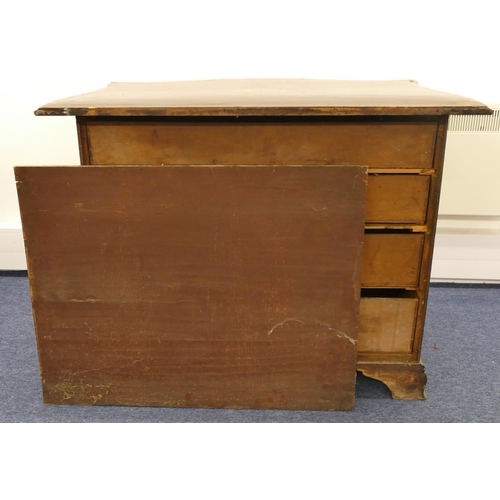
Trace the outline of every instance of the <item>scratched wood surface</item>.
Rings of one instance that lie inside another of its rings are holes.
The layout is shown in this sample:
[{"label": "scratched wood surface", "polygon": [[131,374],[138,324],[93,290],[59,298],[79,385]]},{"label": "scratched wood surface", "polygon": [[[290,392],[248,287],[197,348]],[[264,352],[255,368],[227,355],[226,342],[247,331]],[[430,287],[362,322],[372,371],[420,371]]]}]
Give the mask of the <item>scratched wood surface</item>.
[{"label": "scratched wood surface", "polygon": [[371,223],[402,223],[425,224],[430,183],[430,175],[381,175],[373,174],[369,176],[367,195],[367,203],[366,222]]},{"label": "scratched wood surface", "polygon": [[424,234],[406,234],[374,232],[365,234],[362,277],[362,287],[389,288],[406,288],[410,289],[418,287],[422,252],[424,241]]},{"label": "scratched wood surface", "polygon": [[98,167],[16,167],[16,175],[26,248],[45,403],[61,404],[304,409],[312,410],[352,409],[354,401],[357,329],[359,309],[361,263],[367,171],[361,167]]},{"label": "scratched wood surface", "polygon": [[36,110],[37,115],[123,116],[212,115],[266,115],[270,116],[287,115],[418,115],[442,115],[457,113],[491,114],[492,110],[483,104],[468,98],[422,87],[413,81],[350,81],[294,79],[249,79],[223,80],[169,82],[114,82],[101,90],[52,102]]},{"label": "scratched wood surface", "polygon": [[140,119],[115,120],[103,118],[85,118],[88,153],[91,164],[124,165],[138,164],[155,165],[205,165],[209,164],[232,165],[236,164],[257,165],[364,165],[374,168],[431,169],[437,125],[435,121],[353,120],[336,121],[320,120],[266,120],[246,118],[223,118],[206,120]]},{"label": "scratched wood surface", "polygon": [[358,352],[366,353],[410,353],[418,304],[418,299],[414,297],[403,298],[391,297],[362,297],[360,305],[360,322],[358,342]]}]

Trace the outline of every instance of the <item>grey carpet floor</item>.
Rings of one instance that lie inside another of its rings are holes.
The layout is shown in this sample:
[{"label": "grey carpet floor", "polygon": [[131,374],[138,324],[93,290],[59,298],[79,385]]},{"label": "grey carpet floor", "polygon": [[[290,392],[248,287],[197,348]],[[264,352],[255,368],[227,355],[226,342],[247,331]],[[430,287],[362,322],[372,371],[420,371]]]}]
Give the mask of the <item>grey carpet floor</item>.
[{"label": "grey carpet floor", "polygon": [[28,279],[21,273],[4,273],[0,277],[0,422],[232,422],[390,422],[500,422],[500,287],[431,287],[422,355],[428,377],[427,401],[397,401],[392,399],[389,390],[381,383],[358,374],[355,411],[343,412],[278,411],[120,407],[88,407],[44,405],[42,402],[38,363],[30,301]]}]

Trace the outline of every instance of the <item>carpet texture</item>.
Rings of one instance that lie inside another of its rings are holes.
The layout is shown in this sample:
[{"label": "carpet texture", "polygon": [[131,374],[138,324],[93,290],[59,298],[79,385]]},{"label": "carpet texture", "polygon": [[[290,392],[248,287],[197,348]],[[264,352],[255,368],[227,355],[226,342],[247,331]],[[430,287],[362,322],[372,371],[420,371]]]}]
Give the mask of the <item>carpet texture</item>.
[{"label": "carpet texture", "polygon": [[91,407],[43,405],[28,282],[25,273],[1,272],[0,277],[0,413],[0,422],[274,422],[468,422],[500,422],[500,287],[446,286],[431,286],[422,354],[428,378],[427,401],[401,401],[393,400],[388,389],[380,382],[358,375],[357,381],[355,410],[350,412],[225,410],[123,407]]}]

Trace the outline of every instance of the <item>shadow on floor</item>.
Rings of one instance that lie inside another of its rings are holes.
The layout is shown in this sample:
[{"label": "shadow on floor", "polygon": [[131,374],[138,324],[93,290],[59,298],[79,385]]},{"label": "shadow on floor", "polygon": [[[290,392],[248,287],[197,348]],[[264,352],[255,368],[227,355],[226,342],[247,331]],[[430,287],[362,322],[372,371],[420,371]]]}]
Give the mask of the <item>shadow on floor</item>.
[{"label": "shadow on floor", "polygon": [[391,393],[387,386],[383,383],[375,379],[369,378],[358,372],[356,380],[356,399],[392,399]]}]

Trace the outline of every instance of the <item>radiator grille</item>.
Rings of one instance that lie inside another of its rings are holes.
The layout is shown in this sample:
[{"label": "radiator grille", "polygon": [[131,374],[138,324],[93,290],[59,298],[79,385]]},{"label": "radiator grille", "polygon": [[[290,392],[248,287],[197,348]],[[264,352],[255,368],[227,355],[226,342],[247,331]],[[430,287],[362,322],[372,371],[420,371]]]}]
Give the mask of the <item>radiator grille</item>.
[{"label": "radiator grille", "polygon": [[491,115],[454,115],[450,116],[448,128],[448,132],[500,132],[500,108],[492,110],[495,112]]}]

